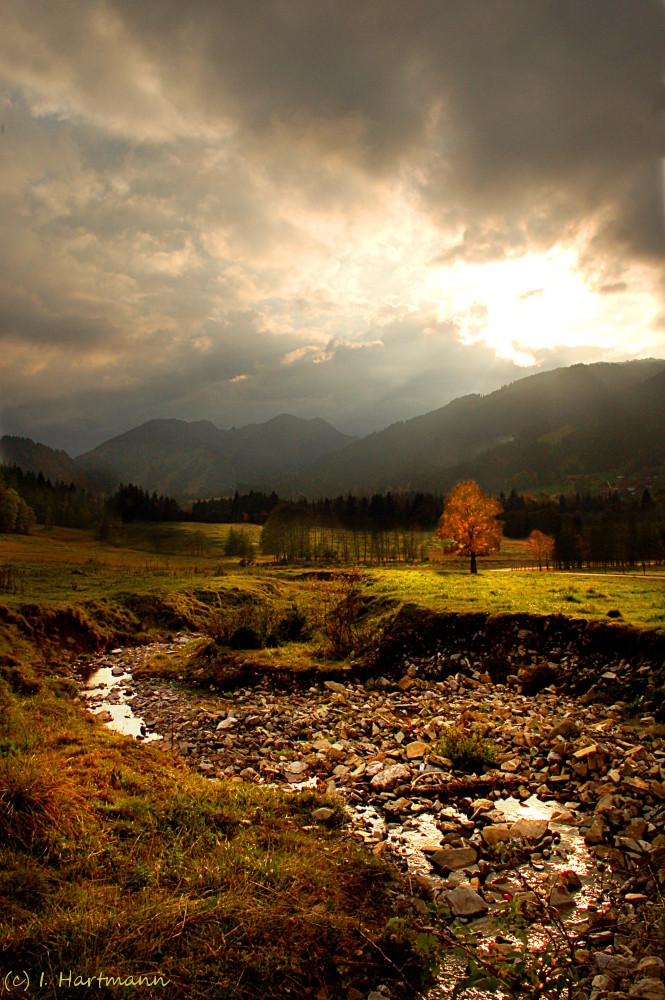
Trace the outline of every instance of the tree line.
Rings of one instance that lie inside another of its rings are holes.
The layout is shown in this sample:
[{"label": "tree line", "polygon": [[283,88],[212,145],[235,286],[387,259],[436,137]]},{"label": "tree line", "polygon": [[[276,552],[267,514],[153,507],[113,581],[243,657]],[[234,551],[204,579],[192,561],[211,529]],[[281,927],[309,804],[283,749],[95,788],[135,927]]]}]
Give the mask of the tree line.
[{"label": "tree line", "polygon": [[555,542],[550,561],[559,568],[601,568],[633,566],[644,563],[662,562],[665,557],[665,489],[650,491],[647,487],[638,494],[620,494],[616,489],[594,495],[561,495],[553,499],[517,496],[514,492],[507,498],[501,498],[504,511],[504,533],[511,537],[529,537],[536,531],[550,537]]},{"label": "tree line", "polygon": [[14,532],[28,534],[37,523],[49,527],[54,525],[77,528],[92,528],[100,522],[104,502],[88,491],[79,489],[73,484],[58,483],[54,484],[41,473],[26,472],[17,466],[0,465],[0,533]]},{"label": "tree line", "polygon": [[[434,532],[444,509],[444,494],[417,492],[392,493],[361,497],[350,494],[312,500],[285,501],[274,492],[251,491],[229,497],[195,501],[190,510],[171,498],[124,483],[106,500],[73,484],[53,483],[40,473],[25,472],[16,466],[0,465],[0,533],[11,531],[27,533],[36,525],[98,529],[101,538],[105,537],[104,526],[112,520],[153,522],[190,521],[203,523],[256,524],[265,526],[263,550],[281,559],[331,559],[356,562],[416,561],[424,555],[423,533]],[[515,492],[499,495],[497,517],[506,538],[528,538],[535,532],[554,542],[531,545],[535,561],[562,568],[628,566],[665,559],[665,489],[643,490],[638,495],[609,490],[601,494],[571,494],[554,497],[522,495]]]}]

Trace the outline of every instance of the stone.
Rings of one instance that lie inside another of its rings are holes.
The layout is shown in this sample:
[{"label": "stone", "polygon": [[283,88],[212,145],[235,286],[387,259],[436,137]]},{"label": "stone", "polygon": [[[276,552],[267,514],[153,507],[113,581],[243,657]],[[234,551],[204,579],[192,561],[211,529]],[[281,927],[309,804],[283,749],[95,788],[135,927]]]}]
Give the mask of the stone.
[{"label": "stone", "polygon": [[635,964],[635,960],[619,955],[612,955],[604,952],[594,951],[592,955],[593,962],[601,972],[623,976],[630,974]]},{"label": "stone", "polygon": [[549,825],[547,820],[522,818],[513,823],[509,828],[509,835],[512,840],[518,838],[537,841],[541,839],[548,833]]},{"label": "stone", "polygon": [[629,990],[629,996],[637,998],[640,1000],[665,1000],[665,985],[660,979],[652,978],[643,978],[632,985]]},{"label": "stone", "polygon": [[415,685],[416,683],[415,679],[407,674],[400,679],[397,685],[399,689],[403,691],[407,691]]},{"label": "stone", "polygon": [[381,792],[390,791],[395,788],[398,784],[411,780],[411,773],[408,767],[399,763],[384,768],[372,778],[370,783],[374,791]]},{"label": "stone", "polygon": [[565,869],[560,874],[560,881],[565,885],[568,890],[579,890],[582,886],[582,882],[577,872],[571,869]]},{"label": "stone", "polygon": [[552,886],[549,898],[549,905],[557,909],[575,905],[575,902],[567,887],[559,882]]},{"label": "stone", "polygon": [[588,846],[601,845],[604,841],[604,825],[599,819],[595,819],[590,828],[587,832],[584,837],[585,844]]},{"label": "stone", "polygon": [[478,855],[476,849],[461,847],[462,848],[443,847],[435,852],[430,856],[430,860],[433,865],[443,871],[453,871],[464,868],[474,864],[477,860]]},{"label": "stone", "polygon": [[296,782],[302,780],[308,769],[306,762],[302,761],[289,761],[284,766],[284,772],[286,780],[290,782]]},{"label": "stone", "polygon": [[471,804],[471,808],[475,813],[482,812],[488,812],[494,809],[495,804],[492,799],[484,798],[474,800]]},{"label": "stone", "polygon": [[649,853],[651,849],[651,845],[647,842],[643,841],[638,841],[632,838],[620,836],[615,837],[615,847],[633,854],[639,855],[645,853]]},{"label": "stone", "polygon": [[428,745],[421,741],[416,740],[406,745],[406,754],[408,760],[423,758],[427,753],[429,749]]},{"label": "stone", "polygon": [[312,819],[318,822],[327,822],[335,813],[334,809],[327,807],[320,807],[312,811]]},{"label": "stone", "polygon": [[548,742],[551,742],[559,736],[570,738],[577,736],[580,731],[577,722],[573,719],[569,717],[551,727],[547,735]]},{"label": "stone", "polygon": [[330,691],[336,693],[345,693],[346,689],[345,685],[339,682],[332,680],[326,680],[324,683],[324,687]]},{"label": "stone", "polygon": [[238,724],[238,719],[230,716],[225,719],[219,722],[216,728],[216,731],[224,731],[229,730]]},{"label": "stone", "polygon": [[551,816],[551,822],[560,824],[573,825],[577,825],[580,821],[570,809],[556,809]]},{"label": "stone", "polygon": [[644,839],[647,831],[647,824],[645,820],[641,818],[634,818],[626,828],[622,832],[622,836],[638,841]]},{"label": "stone", "polygon": [[573,753],[573,757],[578,760],[582,760],[593,754],[596,754],[598,751],[598,744],[592,744],[581,748],[577,750]]},{"label": "stone", "polygon": [[496,823],[483,828],[482,833],[482,837],[489,848],[496,846],[496,844],[509,841],[510,836],[508,823]]},{"label": "stone", "polygon": [[662,979],[665,971],[665,962],[658,956],[650,955],[644,957],[638,964],[636,972],[646,978],[651,978]]},{"label": "stone", "polygon": [[614,795],[610,794],[604,794],[598,801],[595,808],[595,813],[603,815],[611,813],[616,804]]},{"label": "stone", "polygon": [[463,916],[479,916],[487,912],[489,907],[486,901],[476,892],[469,886],[461,885],[454,889],[446,892],[444,897],[450,908],[452,915],[456,917]]}]

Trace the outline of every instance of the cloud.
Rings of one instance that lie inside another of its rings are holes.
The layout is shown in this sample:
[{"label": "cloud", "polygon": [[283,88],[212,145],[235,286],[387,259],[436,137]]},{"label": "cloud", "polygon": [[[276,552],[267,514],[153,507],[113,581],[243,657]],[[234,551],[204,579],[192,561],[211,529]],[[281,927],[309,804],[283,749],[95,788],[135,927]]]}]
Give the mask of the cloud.
[{"label": "cloud", "polygon": [[[316,0],[285,3],[154,0],[8,1],[0,37],[0,227],[0,379],[4,430],[30,434],[77,451],[153,415],[240,424],[286,411],[326,416],[345,430],[360,432],[436,407],[462,392],[488,389],[538,366],[551,367],[565,358],[610,360],[663,351],[664,243],[663,208],[665,9],[658,0],[467,0],[462,4]],[[557,294],[569,303],[553,318]]]}]

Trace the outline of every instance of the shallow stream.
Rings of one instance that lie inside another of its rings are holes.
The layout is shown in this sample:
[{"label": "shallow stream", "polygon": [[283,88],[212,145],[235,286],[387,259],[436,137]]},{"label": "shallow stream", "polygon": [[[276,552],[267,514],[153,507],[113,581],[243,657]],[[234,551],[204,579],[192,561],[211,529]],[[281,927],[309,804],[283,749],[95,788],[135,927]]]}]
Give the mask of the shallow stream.
[{"label": "shallow stream", "polygon": [[[582,885],[575,893],[575,905],[562,913],[567,921],[579,920],[598,896],[602,877],[574,823],[574,814],[556,802],[546,802],[532,795],[526,802],[513,798],[496,799],[494,807],[509,823],[519,819],[548,820],[553,837],[552,842],[533,851],[526,862],[505,871],[506,887],[522,875],[530,887],[546,892],[561,872],[572,870],[578,875]],[[468,877],[463,871],[451,872],[447,878],[434,873],[426,852],[441,845],[443,837],[440,823],[465,821],[466,817],[449,805],[437,812],[423,808],[398,822],[386,820],[371,803],[354,805],[351,822],[356,832],[371,847],[384,840],[402,867],[413,877],[426,877],[430,884],[442,891],[467,881]],[[154,645],[145,650],[116,649],[92,662],[92,670],[82,675],[81,694],[89,710],[99,716],[110,728],[145,742],[162,740],[163,736],[149,730],[142,718],[134,714],[131,703],[139,686],[132,678],[131,664],[159,652],[172,652],[189,640],[182,636],[175,643]],[[452,955],[445,961],[436,985],[425,993],[427,1000],[450,1000],[455,984],[464,972],[463,961]],[[313,776],[301,782],[285,784],[292,789],[318,786],[317,778]],[[491,918],[487,916],[474,921],[474,927],[491,931]],[[470,989],[464,997],[486,995]],[[500,885],[500,877],[493,873],[494,880]]]}]

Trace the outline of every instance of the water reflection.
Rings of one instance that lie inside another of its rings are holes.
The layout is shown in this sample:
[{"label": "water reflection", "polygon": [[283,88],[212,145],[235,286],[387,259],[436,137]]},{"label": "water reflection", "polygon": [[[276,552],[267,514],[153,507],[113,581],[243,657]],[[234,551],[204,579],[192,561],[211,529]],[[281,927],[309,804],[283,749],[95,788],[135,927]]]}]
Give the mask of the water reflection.
[{"label": "water reflection", "polygon": [[[534,795],[523,802],[511,797],[494,802],[495,809],[502,813],[505,821],[511,823],[520,819],[547,820],[554,836],[552,845],[541,847],[537,844],[526,862],[505,872],[507,888],[513,889],[522,888],[521,877],[531,887],[547,895],[548,889],[564,871],[575,871],[583,885],[574,895],[575,905],[561,912],[562,920],[572,928],[601,891],[601,876],[593,864],[590,853],[576,827],[576,817],[572,808],[563,808],[558,802],[543,801]],[[444,959],[436,984],[424,994],[426,1000],[451,1000],[456,984],[465,974],[466,962],[451,953]],[[474,921],[473,926],[486,934],[488,942],[493,935],[490,916]],[[535,948],[544,943],[545,939],[542,929],[536,924],[529,936],[529,946]],[[475,989],[469,989],[464,992],[464,998],[488,997],[488,992]],[[502,881],[501,874],[497,872],[492,880],[498,888]],[[501,991],[491,995],[502,996]]]},{"label": "water reflection", "polygon": [[101,718],[109,728],[145,742],[161,740],[163,736],[148,731],[143,719],[135,715],[128,701],[134,694],[131,673],[124,664],[118,663],[97,667],[84,681],[81,693],[91,712]]}]

